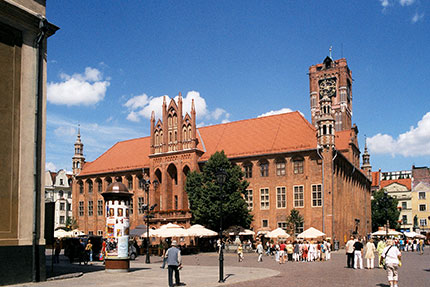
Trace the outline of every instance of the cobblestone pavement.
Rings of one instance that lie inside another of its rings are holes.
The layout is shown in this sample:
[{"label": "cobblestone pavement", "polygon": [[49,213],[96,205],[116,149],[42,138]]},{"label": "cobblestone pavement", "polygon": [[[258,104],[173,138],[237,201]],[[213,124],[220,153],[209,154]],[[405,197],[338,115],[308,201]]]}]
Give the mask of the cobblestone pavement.
[{"label": "cobblestone pavement", "polygon": [[[268,278],[228,285],[232,287],[250,287],[254,286],[263,287],[268,286],[272,287],[281,286],[297,286],[304,287],[316,285],[320,287],[331,286],[377,286],[382,287],[384,286],[389,287],[385,270],[376,268],[371,270],[366,269],[360,270],[350,269],[346,268],[346,257],[344,251],[342,250],[332,254],[332,260],[325,262],[289,262],[281,265],[275,262],[272,257],[265,256],[262,262],[258,263],[256,254],[245,254],[245,260],[241,263],[237,262],[237,258],[232,254],[227,255],[225,263],[227,265],[226,270],[231,266],[256,267],[262,267],[279,271],[278,275]],[[399,270],[399,286],[415,287],[430,286],[430,256],[428,252],[422,256],[417,253],[411,252],[403,252],[402,266]],[[183,261],[187,264],[194,265],[214,265],[218,264],[216,254],[203,256],[199,255],[189,256]],[[364,267],[366,266],[365,258],[363,259]]]},{"label": "cobblestone pavement", "polygon": [[[304,287],[317,285],[318,287],[331,286],[368,286],[389,287],[384,269],[362,270],[346,269],[346,257],[343,251],[332,254],[332,260],[325,262],[289,262],[281,265],[275,262],[272,256],[265,256],[262,262],[258,263],[256,253],[246,253],[244,262],[238,262],[235,254],[225,253],[225,268],[224,272],[226,279],[225,284],[218,284],[218,253],[205,253],[183,256],[183,263],[184,267],[181,273],[181,281],[192,287],[229,286],[233,287],[298,286]],[[159,268],[161,261],[160,257],[151,257],[151,264],[145,264],[145,257],[141,256],[136,260],[131,262],[131,270],[127,273],[108,273],[104,271],[104,266],[99,262],[94,263],[90,266],[81,266],[77,264],[70,264],[66,258],[61,255],[61,263],[54,266],[53,272],[48,258],[47,270],[50,281],[24,284],[13,286],[60,286],[64,287],[71,286],[101,286],[105,287],[112,286],[167,286],[167,270]],[[403,252],[403,265],[399,270],[400,281],[399,286],[415,287],[430,286],[430,257],[428,253],[422,256],[416,253],[409,253]]]}]

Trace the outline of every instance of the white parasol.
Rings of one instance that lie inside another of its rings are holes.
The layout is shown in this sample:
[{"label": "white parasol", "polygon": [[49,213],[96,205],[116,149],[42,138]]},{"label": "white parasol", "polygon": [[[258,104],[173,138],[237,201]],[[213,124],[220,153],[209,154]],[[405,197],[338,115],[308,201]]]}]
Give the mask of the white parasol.
[{"label": "white parasol", "polygon": [[197,224],[196,224],[185,230],[187,231],[189,236],[204,237],[213,237],[218,235],[218,233],[209,229],[204,227],[204,226]]},{"label": "white parasol", "polygon": [[266,237],[273,238],[287,238],[291,236],[283,229],[281,228],[277,228],[272,231],[271,231],[265,235]]},{"label": "white parasol", "polygon": [[324,237],[326,234],[316,229],[316,228],[311,227],[301,233],[297,236],[298,238],[307,239],[313,238]]}]

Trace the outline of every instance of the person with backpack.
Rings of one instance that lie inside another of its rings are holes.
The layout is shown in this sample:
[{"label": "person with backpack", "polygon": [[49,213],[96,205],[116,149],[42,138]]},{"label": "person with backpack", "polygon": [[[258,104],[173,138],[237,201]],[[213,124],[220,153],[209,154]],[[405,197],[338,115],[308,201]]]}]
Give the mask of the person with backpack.
[{"label": "person with backpack", "polygon": [[390,285],[390,287],[398,287],[398,269],[401,257],[401,253],[398,248],[394,244],[393,240],[389,239],[391,240],[387,240],[387,245],[384,249],[382,253],[381,257],[384,261],[384,265],[386,266],[388,280]]}]

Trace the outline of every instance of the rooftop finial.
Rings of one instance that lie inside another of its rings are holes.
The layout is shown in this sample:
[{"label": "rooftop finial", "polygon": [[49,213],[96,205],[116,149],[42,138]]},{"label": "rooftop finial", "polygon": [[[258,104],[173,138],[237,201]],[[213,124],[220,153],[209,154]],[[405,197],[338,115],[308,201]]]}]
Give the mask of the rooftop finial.
[{"label": "rooftop finial", "polygon": [[78,135],[77,135],[80,139],[80,125],[78,122]]},{"label": "rooftop finial", "polygon": [[330,46],[329,49],[329,57],[332,58],[332,46]]}]

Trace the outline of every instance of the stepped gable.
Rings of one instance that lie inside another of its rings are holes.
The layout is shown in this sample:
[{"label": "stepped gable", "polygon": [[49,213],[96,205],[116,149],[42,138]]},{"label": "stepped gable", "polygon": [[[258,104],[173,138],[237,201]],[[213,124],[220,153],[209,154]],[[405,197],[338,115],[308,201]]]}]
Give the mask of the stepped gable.
[{"label": "stepped gable", "polygon": [[79,176],[87,175],[105,173],[121,171],[149,167],[150,137],[143,137],[145,138],[140,138],[123,141],[117,143],[91,163],[86,163]]},{"label": "stepped gable", "polygon": [[315,128],[298,112],[288,113],[256,118],[223,124],[199,128],[199,132],[203,143],[199,142],[198,148],[205,151],[205,154],[201,157],[199,161],[205,161],[209,159],[211,155],[217,151],[224,150],[226,156],[230,158],[274,153],[289,152],[316,148],[317,144]]}]

